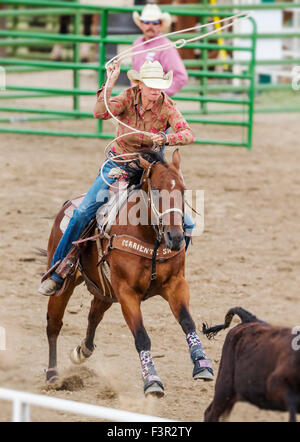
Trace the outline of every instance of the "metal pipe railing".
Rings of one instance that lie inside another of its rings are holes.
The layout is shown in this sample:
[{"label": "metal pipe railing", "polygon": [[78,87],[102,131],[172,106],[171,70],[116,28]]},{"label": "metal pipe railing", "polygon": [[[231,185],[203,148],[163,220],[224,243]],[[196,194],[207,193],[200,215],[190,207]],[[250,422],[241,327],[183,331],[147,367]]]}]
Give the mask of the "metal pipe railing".
[{"label": "metal pipe railing", "polygon": [[115,422],[175,422],[177,421],[160,418],[159,417],[110,408],[91,404],[40,395],[24,392],[2,388],[0,388],[0,399],[13,402],[12,422],[30,422],[30,405],[36,406],[40,408],[45,408],[57,411],[62,411]]}]

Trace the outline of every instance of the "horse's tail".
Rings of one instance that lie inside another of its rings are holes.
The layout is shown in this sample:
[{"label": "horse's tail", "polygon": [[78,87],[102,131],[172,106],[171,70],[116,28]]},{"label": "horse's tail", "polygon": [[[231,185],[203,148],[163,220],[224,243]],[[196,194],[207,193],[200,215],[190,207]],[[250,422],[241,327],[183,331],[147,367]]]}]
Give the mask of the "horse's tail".
[{"label": "horse's tail", "polygon": [[39,262],[41,264],[46,265],[47,263],[48,256],[47,251],[48,250],[37,247],[34,247],[34,253],[37,257],[38,256],[37,262]]},{"label": "horse's tail", "polygon": [[36,247],[33,249],[37,252],[36,253],[38,256],[47,257],[47,251],[46,249],[38,248],[40,247]]},{"label": "horse's tail", "polygon": [[207,324],[203,323],[203,325],[202,332],[206,335],[208,339],[212,339],[218,332],[229,327],[231,323],[232,319],[235,314],[239,316],[242,322],[243,323],[258,322],[262,322],[255,316],[241,307],[235,307],[230,309],[227,313],[225,317],[224,324],[218,325],[211,327],[207,328]]}]

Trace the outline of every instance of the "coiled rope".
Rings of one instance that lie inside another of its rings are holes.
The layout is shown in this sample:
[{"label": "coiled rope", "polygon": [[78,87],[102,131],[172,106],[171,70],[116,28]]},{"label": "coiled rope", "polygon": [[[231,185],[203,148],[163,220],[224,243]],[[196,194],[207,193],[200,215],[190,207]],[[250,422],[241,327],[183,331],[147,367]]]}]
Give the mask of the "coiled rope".
[{"label": "coiled rope", "polygon": [[[159,35],[151,40],[151,42],[162,38],[181,33],[197,30],[218,24],[223,23],[221,27],[212,30],[205,33],[186,40],[187,39],[180,39],[174,42],[169,41],[168,43],[147,49],[136,51],[138,47],[145,45],[148,41],[144,41],[135,46],[128,49],[113,57],[105,64],[105,68],[115,61],[120,61],[129,56],[130,55],[136,55],[151,51],[155,51],[158,52],[173,48],[179,49],[183,47],[187,44],[204,38],[217,33],[233,25],[235,22],[247,19],[251,16],[251,12],[246,13],[241,11],[240,13],[213,22],[195,26],[181,30]],[[105,153],[106,159],[101,168],[101,175],[103,179],[109,186],[118,188],[117,186],[113,186],[106,181],[103,174],[103,169],[106,163],[112,159],[108,157],[109,149],[112,143],[125,136],[139,133],[143,135],[151,138],[153,137],[153,133],[136,129],[121,121],[110,111],[107,100],[107,86],[110,80],[111,74],[107,74],[107,80],[104,87],[104,101],[107,111],[112,118],[113,124],[117,127],[118,123],[131,130],[115,138],[110,142],[109,142],[105,149]],[[114,155],[114,159],[118,159],[118,162],[124,163],[132,161],[133,157],[137,157],[137,153],[124,153],[121,155]],[[230,21],[229,24],[225,22]],[[123,157],[130,157],[127,159]]]}]

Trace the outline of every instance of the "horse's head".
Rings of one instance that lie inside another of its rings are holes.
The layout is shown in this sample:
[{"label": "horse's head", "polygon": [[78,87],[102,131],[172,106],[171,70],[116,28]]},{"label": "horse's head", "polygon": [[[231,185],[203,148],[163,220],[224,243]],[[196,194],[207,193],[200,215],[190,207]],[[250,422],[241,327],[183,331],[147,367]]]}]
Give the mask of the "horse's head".
[{"label": "horse's head", "polygon": [[179,250],[184,240],[183,226],[184,204],[184,185],[180,169],[180,157],[178,149],[173,152],[172,162],[167,163],[162,155],[152,158],[147,159],[143,156],[139,156],[139,164],[144,170],[142,181],[148,194],[148,201],[153,214],[152,219],[154,224],[158,225],[160,233],[163,234],[165,241],[167,247],[172,250]]}]

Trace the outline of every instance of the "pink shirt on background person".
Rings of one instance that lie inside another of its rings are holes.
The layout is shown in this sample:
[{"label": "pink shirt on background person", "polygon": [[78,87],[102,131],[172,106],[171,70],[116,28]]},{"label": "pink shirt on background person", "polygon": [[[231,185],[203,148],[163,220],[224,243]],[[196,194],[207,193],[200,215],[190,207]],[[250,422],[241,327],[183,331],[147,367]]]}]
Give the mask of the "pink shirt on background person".
[{"label": "pink shirt on background person", "polygon": [[[152,51],[142,53],[142,54],[133,55],[132,60],[132,69],[139,71],[145,61],[153,61],[157,60],[162,66],[165,73],[169,72],[171,69],[173,72],[173,78],[172,85],[166,90],[163,91],[169,96],[176,94],[188,81],[188,75],[182,60],[178,52],[174,47],[163,51],[155,51],[155,47],[164,45],[170,42],[167,38],[162,36],[162,37],[153,41],[149,39],[144,45],[138,46],[137,51],[154,48]],[[133,48],[137,45],[145,41],[144,36],[140,36],[133,44]]]}]

